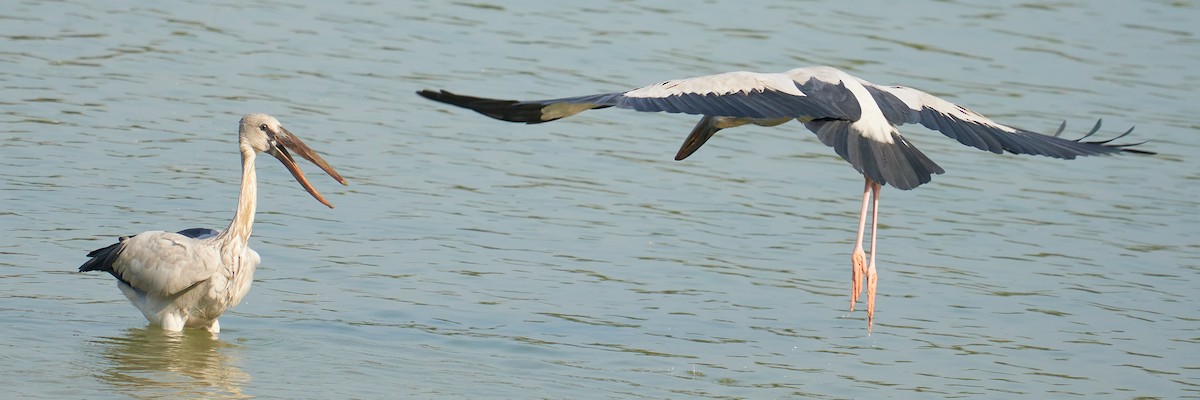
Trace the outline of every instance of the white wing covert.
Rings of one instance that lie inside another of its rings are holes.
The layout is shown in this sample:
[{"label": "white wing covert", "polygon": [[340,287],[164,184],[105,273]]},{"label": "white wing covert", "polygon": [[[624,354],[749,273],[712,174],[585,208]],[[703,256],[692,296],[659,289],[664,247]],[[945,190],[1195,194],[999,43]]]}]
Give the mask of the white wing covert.
[{"label": "white wing covert", "polygon": [[221,266],[221,257],[215,248],[203,245],[201,241],[172,232],[152,231],[142,233],[123,241],[119,245],[119,252],[111,265],[112,273],[136,289],[158,296],[174,296],[213,276]]}]

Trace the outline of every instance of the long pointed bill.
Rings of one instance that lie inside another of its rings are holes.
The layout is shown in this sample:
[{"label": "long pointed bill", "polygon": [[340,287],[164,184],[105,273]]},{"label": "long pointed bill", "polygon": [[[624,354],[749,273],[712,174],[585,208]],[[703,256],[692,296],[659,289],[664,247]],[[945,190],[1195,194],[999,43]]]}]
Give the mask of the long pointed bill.
[{"label": "long pointed bill", "polygon": [[315,164],[341,184],[347,185],[346,181],[325,161],[297,137],[285,129],[281,129],[275,136],[276,145],[270,153],[282,163],[299,183],[304,187],[309,194],[329,208],[334,208],[309,182],[287,150],[291,149],[303,158]]},{"label": "long pointed bill", "polygon": [[697,124],[685,140],[675,157],[676,161],[685,159],[696,151],[710,138],[718,131],[722,129],[716,126],[713,116],[705,115]]}]

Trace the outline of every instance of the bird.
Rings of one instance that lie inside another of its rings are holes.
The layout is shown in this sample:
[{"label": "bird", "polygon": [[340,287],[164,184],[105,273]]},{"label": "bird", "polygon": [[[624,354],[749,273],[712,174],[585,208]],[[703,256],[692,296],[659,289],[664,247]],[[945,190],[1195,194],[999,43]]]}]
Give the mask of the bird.
[{"label": "bird", "polygon": [[249,291],[255,270],[261,260],[259,254],[247,246],[255,217],[257,185],[255,161],[257,153],[267,153],[279,160],[310,195],[329,208],[334,208],[308,181],[289,152],[293,152],[316,165],[341,184],[348,184],[330,165],[295,135],[283,127],[277,119],[266,114],[252,113],[242,117],[239,124],[238,142],[242,163],[242,173],[240,191],[232,222],[222,231],[205,228],[192,228],[176,232],[150,231],[118,238],[118,243],[89,252],[90,259],[79,267],[79,272],[98,271],[108,272],[117,279],[117,285],[126,298],[139,310],[150,323],[170,332],[200,327],[215,334],[220,331],[219,316],[229,308],[239,303]]},{"label": "bird", "polygon": [[[719,130],[745,125],[776,126],[796,119],[865,177],[855,246],[851,253],[851,313],[859,298],[866,279],[868,332],[873,327],[877,284],[876,253],[879,196],[884,184],[903,190],[915,189],[945,171],[898,132],[898,126],[918,123],[968,146],[994,153],[1032,154],[1070,160],[1080,156],[1122,153],[1155,154],[1133,147],[1144,143],[1117,144],[1112,142],[1131,134],[1133,128],[1111,139],[1085,141],[1100,129],[1100,121],[1082,137],[1072,140],[1059,137],[1065,128],[1065,120],[1052,136],[1000,124],[969,109],[911,87],[875,85],[830,66],[810,66],[774,73],[740,71],[665,81],[626,91],[544,100],[523,101],[467,96],[443,90],[420,90],[416,94],[427,99],[473,110],[489,117],[505,121],[535,124],[562,119],[589,110],[613,107],[645,112],[681,113],[702,116],[675,155],[676,161],[688,158]],[[870,260],[866,259],[863,244],[868,207],[871,213]]]}]

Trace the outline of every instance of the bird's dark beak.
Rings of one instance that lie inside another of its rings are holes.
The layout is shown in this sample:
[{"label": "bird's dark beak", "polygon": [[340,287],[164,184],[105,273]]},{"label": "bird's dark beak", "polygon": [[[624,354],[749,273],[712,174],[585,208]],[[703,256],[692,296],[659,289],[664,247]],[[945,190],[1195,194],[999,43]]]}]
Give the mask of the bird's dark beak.
[{"label": "bird's dark beak", "polygon": [[688,157],[696,151],[710,138],[718,131],[722,129],[718,127],[714,116],[705,115],[695,126],[678,151],[675,157],[676,161],[682,160]]},{"label": "bird's dark beak", "polygon": [[316,165],[340,183],[347,186],[347,183],[329,164],[297,137],[285,129],[281,128],[274,136],[276,145],[271,149],[270,154],[279,160],[302,186],[316,199],[329,208],[334,208],[308,181],[293,159],[288,150],[290,149],[300,156]]}]

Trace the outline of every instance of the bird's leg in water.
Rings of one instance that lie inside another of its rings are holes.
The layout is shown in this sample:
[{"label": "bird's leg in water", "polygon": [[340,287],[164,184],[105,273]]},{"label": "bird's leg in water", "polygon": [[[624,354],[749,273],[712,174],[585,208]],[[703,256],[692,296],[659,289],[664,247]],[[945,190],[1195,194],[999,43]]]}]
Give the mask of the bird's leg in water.
[{"label": "bird's leg in water", "polygon": [[210,325],[206,329],[210,332],[214,334],[219,333],[220,331],[220,325],[218,320],[214,319]]},{"label": "bird's leg in water", "polygon": [[873,325],[873,317],[877,282],[876,259],[876,245],[878,221],[878,211],[879,197],[882,187],[879,183],[870,182],[872,197],[872,217],[870,259],[866,272],[867,276],[868,306],[867,312],[868,316],[868,331],[870,331]]},{"label": "bird's leg in water", "polygon": [[873,182],[868,178],[865,183],[856,241],[852,254],[852,286],[850,311],[853,312],[855,304],[861,292],[863,280],[863,278],[867,271],[865,254],[862,246],[865,225],[872,185]]}]

